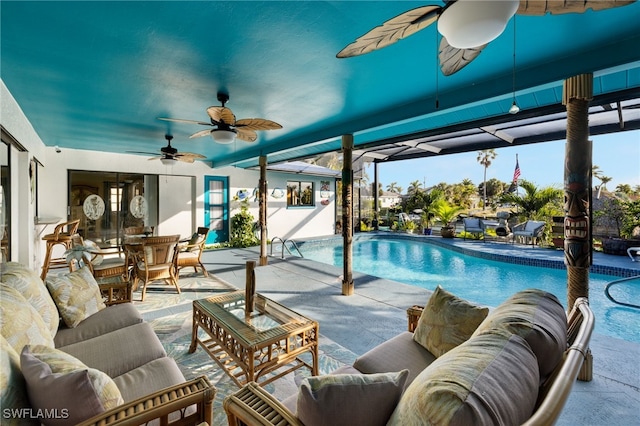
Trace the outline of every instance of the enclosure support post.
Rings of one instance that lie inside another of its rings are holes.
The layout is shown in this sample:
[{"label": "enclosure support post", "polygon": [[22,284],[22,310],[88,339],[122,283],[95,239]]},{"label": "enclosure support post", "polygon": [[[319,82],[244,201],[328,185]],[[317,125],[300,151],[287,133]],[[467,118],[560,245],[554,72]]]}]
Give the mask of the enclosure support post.
[{"label": "enclosure support post", "polygon": [[259,195],[259,218],[260,240],[260,252],[259,265],[264,266],[268,264],[267,249],[267,183],[266,176],[267,156],[260,156],[259,159],[260,173],[258,191]]},{"label": "enclosure support post", "polygon": [[353,230],[353,206],[352,202],[353,192],[353,171],[352,166],[353,134],[342,135],[343,164],[342,177],[342,223],[343,245],[343,269],[342,294],[348,296],[353,294],[354,290],[354,286],[352,274],[352,252]]}]

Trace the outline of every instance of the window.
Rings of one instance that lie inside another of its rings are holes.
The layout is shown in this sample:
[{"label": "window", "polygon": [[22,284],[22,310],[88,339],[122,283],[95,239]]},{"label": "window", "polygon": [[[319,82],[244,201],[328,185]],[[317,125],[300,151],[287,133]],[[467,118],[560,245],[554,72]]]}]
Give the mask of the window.
[{"label": "window", "polygon": [[295,181],[287,181],[287,206],[314,206],[314,193],[313,182]]}]

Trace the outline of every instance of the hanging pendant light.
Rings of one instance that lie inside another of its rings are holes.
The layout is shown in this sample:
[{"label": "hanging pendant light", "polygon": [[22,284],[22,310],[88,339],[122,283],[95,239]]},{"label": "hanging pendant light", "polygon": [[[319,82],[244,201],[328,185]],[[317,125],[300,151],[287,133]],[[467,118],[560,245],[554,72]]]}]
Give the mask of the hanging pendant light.
[{"label": "hanging pendant light", "polygon": [[474,48],[489,43],[503,32],[508,22],[515,14],[519,6],[519,0],[457,0],[442,13],[438,20],[438,30],[452,47],[463,49]]}]

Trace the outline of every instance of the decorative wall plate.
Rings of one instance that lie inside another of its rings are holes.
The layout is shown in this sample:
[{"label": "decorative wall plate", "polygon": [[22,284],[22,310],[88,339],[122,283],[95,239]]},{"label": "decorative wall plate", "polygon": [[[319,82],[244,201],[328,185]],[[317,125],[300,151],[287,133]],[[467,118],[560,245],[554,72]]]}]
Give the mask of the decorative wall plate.
[{"label": "decorative wall plate", "polygon": [[271,195],[272,197],[278,199],[284,197],[285,193],[283,189],[279,188],[274,188]]},{"label": "decorative wall plate", "polygon": [[92,220],[96,220],[100,218],[104,214],[105,210],[105,205],[103,200],[98,194],[93,194],[88,196],[85,200],[83,204],[83,211],[87,218]]},{"label": "decorative wall plate", "polygon": [[236,194],[237,198],[241,201],[249,197],[249,193],[247,189],[241,189],[243,190],[238,190]]},{"label": "decorative wall plate", "polygon": [[146,199],[141,195],[135,195],[130,202],[129,209],[131,213],[135,218],[140,219],[146,217],[148,209]]}]

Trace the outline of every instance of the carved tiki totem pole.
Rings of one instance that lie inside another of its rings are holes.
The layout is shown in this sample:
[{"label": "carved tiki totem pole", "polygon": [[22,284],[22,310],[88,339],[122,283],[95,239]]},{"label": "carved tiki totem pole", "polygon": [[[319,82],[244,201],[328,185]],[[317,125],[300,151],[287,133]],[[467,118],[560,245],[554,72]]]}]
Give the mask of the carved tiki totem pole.
[{"label": "carved tiki totem pole", "polygon": [[[564,209],[565,215],[564,232],[565,236],[564,249],[568,275],[567,308],[571,309],[578,297],[588,297],[589,287],[589,268],[591,264],[592,247],[590,213],[591,189],[592,144],[589,140],[588,105],[592,98],[593,74],[583,74],[568,79],[564,81],[563,101],[567,109],[567,128],[564,179]],[[590,349],[587,349],[582,367],[577,379],[584,381],[592,381],[593,369],[593,359]]]},{"label": "carved tiki totem pole", "polygon": [[565,238],[565,262],[568,272],[568,308],[572,307],[577,297],[588,297],[589,279],[588,275],[591,262],[590,197],[592,157],[591,143],[589,139],[588,112],[589,101],[592,97],[592,74],[584,74],[566,79],[564,85],[563,101],[567,109],[567,138],[565,158],[564,184]]}]

